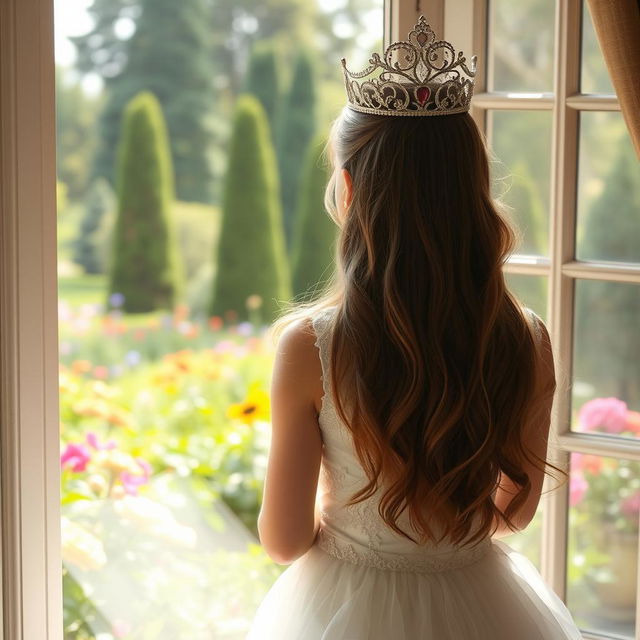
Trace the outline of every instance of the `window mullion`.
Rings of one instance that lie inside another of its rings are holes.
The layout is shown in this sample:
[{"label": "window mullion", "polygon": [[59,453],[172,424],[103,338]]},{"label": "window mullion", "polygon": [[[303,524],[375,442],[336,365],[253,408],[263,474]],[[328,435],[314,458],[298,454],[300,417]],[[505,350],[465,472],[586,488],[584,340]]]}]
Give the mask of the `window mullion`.
[{"label": "window mullion", "polygon": [[385,11],[385,17],[388,13],[390,27],[389,34],[391,41],[404,41],[419,19],[420,15],[423,15],[436,34],[436,37],[441,37],[444,32],[444,22],[445,0],[422,0],[418,2],[409,2],[402,0],[387,0]]},{"label": "window mullion", "polygon": [[[550,236],[551,258],[551,274],[549,288],[550,329],[559,371],[564,373],[559,379],[552,420],[551,443],[569,430],[571,407],[570,386],[564,376],[571,376],[574,300],[574,280],[562,272],[562,265],[573,260],[575,253],[576,199],[578,131],[578,112],[568,106],[566,99],[579,91],[581,4],[579,0],[557,0],[556,5],[554,107],[551,195],[551,225]],[[542,572],[545,579],[562,598],[566,598],[568,494],[566,486],[547,495],[543,524],[542,559]],[[568,453],[558,452],[560,465],[568,467]]]}]

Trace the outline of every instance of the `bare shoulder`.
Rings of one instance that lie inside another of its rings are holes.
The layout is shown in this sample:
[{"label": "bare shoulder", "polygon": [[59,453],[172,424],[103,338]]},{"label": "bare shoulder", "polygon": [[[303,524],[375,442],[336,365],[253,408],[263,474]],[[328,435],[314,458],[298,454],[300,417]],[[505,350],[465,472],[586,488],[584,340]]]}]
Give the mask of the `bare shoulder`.
[{"label": "bare shoulder", "polygon": [[278,340],[278,352],[302,355],[306,352],[312,352],[315,348],[316,337],[311,318],[305,317],[294,321],[283,330]]},{"label": "bare shoulder", "polygon": [[278,377],[299,394],[309,397],[318,410],[322,394],[322,368],[316,343],[316,335],[310,318],[303,318],[293,322],[285,328],[279,337],[277,345],[274,377]]}]

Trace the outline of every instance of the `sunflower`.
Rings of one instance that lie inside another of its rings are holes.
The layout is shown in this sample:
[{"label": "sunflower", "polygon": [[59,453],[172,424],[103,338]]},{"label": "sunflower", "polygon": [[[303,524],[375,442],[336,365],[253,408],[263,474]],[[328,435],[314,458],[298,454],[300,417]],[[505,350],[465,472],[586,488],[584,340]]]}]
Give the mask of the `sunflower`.
[{"label": "sunflower", "polygon": [[256,421],[268,421],[270,417],[269,395],[262,389],[258,383],[254,383],[250,387],[244,401],[230,406],[227,411],[227,417],[233,419],[237,419],[249,425]]}]

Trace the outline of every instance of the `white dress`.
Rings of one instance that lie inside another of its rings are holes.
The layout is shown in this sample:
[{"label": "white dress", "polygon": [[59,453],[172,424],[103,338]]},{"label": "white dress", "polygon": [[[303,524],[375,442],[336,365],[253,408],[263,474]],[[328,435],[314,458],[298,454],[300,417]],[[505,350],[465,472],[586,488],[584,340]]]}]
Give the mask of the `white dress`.
[{"label": "white dress", "polygon": [[386,525],[377,512],[378,494],[358,504],[346,507],[343,503],[366,482],[366,475],[357,458],[349,431],[338,418],[331,398],[328,362],[330,309],[313,320],[323,371],[324,398],[319,417],[323,446],[320,485],[321,524],[315,543],[307,553],[289,566],[276,581],[262,601],[246,640],[581,640],[581,635],[565,605],[545,583],[533,565],[523,556],[501,542],[487,538],[473,548],[459,548],[449,545],[417,545],[397,534]]}]

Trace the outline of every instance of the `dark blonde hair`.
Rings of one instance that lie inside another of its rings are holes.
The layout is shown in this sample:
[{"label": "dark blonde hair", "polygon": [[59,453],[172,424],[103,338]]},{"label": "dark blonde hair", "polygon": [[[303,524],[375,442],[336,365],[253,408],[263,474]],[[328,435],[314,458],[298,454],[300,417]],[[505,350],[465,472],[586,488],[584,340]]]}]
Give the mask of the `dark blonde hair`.
[{"label": "dark blonde hair", "polygon": [[[501,267],[514,246],[514,234],[491,197],[488,157],[483,138],[469,114],[429,117],[394,117],[363,114],[346,107],[332,129],[329,145],[335,166],[349,170],[353,185],[353,197],[345,221],[338,220],[334,201],[335,173],[327,187],[325,204],[340,226],[335,279],[320,301],[286,317],[285,322],[332,305],[330,374],[337,413],[352,434],[357,455],[370,481],[351,497],[350,504],[365,500],[384,485],[379,507],[381,517],[395,532],[415,541],[397,522],[404,511],[421,541],[448,538],[454,542],[473,542],[489,535],[498,518],[514,528],[511,519],[527,499],[532,485],[524,467],[527,461],[546,472],[546,462],[528,451],[521,435],[538,398],[534,394],[539,359],[531,326],[522,307],[506,288]],[[502,471],[521,489],[503,513],[492,501]],[[437,537],[434,518],[442,533]]]}]

